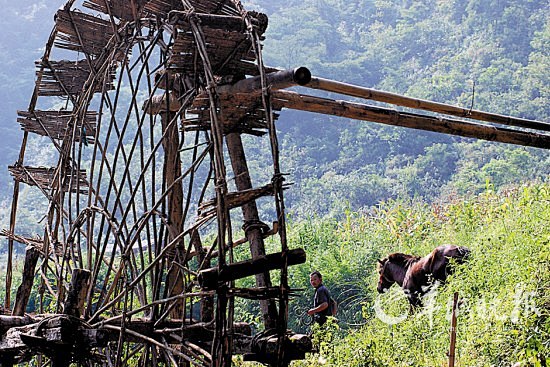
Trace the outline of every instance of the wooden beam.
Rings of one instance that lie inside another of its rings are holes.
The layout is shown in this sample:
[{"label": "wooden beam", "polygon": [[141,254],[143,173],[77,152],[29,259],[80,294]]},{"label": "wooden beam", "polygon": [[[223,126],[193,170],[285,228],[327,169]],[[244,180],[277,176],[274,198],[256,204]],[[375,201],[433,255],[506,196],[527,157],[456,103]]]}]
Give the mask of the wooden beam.
[{"label": "wooden beam", "polygon": [[354,103],[304,95],[287,91],[274,91],[272,94],[274,98],[280,99],[286,108],[339,116],[360,120],[381,123],[394,126],[399,126],[466,137],[519,145],[550,149],[550,135],[520,131],[458,120],[401,112],[395,110]]},{"label": "wooden beam", "polygon": [[[236,32],[243,33],[247,31],[247,27],[245,19],[240,16],[235,16],[201,13],[194,13],[192,16],[197,19],[201,26],[205,26],[209,28],[222,30],[228,32]],[[174,10],[169,13],[168,22],[173,25],[181,27],[189,27],[190,14],[186,11]],[[265,32],[267,25],[267,17],[263,16],[250,17],[250,18],[253,25],[260,35]]]},{"label": "wooden beam", "polygon": [[[245,235],[248,240],[251,256],[253,260],[264,258],[266,255],[265,245],[263,239],[261,223],[257,207],[255,200],[251,200],[242,205],[241,209],[243,214]],[[240,133],[231,133],[226,136],[226,142],[235,178],[235,183],[239,191],[244,191],[252,189],[252,182],[249,171],[242,141]],[[266,329],[275,327],[278,316],[278,312],[274,300],[262,300],[260,303],[260,308]],[[255,272],[257,287],[271,287],[271,282],[270,274],[267,269],[262,269],[262,271]]]},{"label": "wooden beam", "polygon": [[406,107],[434,112],[493,123],[547,131],[550,131],[550,123],[531,120],[474,110],[467,109],[447,104],[408,97],[393,93],[386,92],[321,78],[317,77],[312,77],[310,82],[305,86],[309,88],[322,90],[386,103]]},{"label": "wooden beam", "polygon": [[32,289],[33,284],[34,282],[35,270],[39,257],[39,252],[36,248],[29,246],[26,250],[26,254],[21,283],[17,291],[15,303],[12,313],[12,316],[23,316],[25,312]]},{"label": "wooden beam", "polygon": [[89,286],[89,282],[91,274],[90,271],[83,269],[73,269],[69,291],[64,305],[63,312],[68,315],[73,316],[78,318],[83,314],[85,301]]},{"label": "wooden beam", "polygon": [[[274,269],[280,269],[284,265],[282,252],[256,257],[255,259],[229,264],[222,268],[219,272],[217,267],[204,270],[199,273],[198,279],[201,286],[207,289],[217,289],[218,282],[227,282],[243,278],[257,274],[261,274]],[[305,263],[306,259],[306,252],[302,249],[294,249],[287,252],[287,258],[288,266]]]}]

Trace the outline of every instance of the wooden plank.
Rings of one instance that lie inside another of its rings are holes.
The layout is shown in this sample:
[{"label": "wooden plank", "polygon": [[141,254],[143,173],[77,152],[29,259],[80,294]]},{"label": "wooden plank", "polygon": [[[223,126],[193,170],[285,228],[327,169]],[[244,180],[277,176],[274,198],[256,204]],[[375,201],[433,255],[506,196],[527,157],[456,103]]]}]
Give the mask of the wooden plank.
[{"label": "wooden plank", "polygon": [[[226,282],[247,277],[253,275],[263,273],[270,270],[280,269],[284,264],[283,253],[275,253],[256,257],[255,259],[225,265],[219,272],[217,267],[204,270],[199,273],[198,279],[200,285],[206,289],[217,289],[219,282]],[[287,257],[287,265],[290,266],[304,263],[306,259],[306,252],[302,249],[288,250]]]},{"label": "wooden plank", "polygon": [[518,145],[550,149],[550,135],[513,130],[464,121],[408,113],[361,104],[303,95],[294,92],[284,91],[274,91],[273,96],[285,101],[285,107],[300,110],[338,116],[390,125],[461,136]]}]

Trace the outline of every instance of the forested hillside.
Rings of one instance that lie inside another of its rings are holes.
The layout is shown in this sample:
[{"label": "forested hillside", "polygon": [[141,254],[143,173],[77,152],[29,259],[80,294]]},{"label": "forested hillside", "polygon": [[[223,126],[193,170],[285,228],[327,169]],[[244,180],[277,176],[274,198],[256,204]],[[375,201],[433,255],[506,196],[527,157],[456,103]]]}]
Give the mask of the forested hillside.
[{"label": "forested hillside", "polygon": [[[550,12],[547,1],[496,1],[412,1],[352,0],[246,1],[247,8],[266,12],[271,17],[264,48],[268,65],[287,68],[303,65],[309,67],[315,75],[355,84],[488,111],[545,121],[549,120]],[[288,180],[296,184],[287,193],[287,205],[294,215],[341,214],[345,208],[364,209],[390,198],[421,197],[430,201],[457,193],[475,193],[485,188],[488,181],[496,187],[535,179],[546,180],[549,172],[549,155],[545,150],[520,148],[504,144],[480,142],[467,139],[318,115],[286,111],[279,120],[283,170],[290,173]],[[39,57],[52,25],[54,11],[64,2],[27,1],[5,4],[6,16],[2,18],[4,32],[0,46],[2,88],[0,128],[4,137],[0,161],[4,167],[16,160],[21,135],[16,119],[16,109],[26,109],[33,88],[34,70],[33,61]],[[255,147],[257,160],[249,163],[258,181],[263,182],[262,172],[269,161],[266,147]],[[3,199],[10,196],[11,179],[4,168],[0,185]],[[44,147],[29,147],[39,157]]]},{"label": "forested hillside", "polygon": [[[273,65],[282,67],[309,66],[315,75],[402,94],[505,114],[548,121],[550,116],[550,20],[548,3],[544,1],[374,1],[304,0],[268,5],[256,0],[257,7],[270,13],[270,24],[265,49],[268,61]],[[497,187],[526,180],[548,178],[549,153],[542,150],[518,148],[502,144],[478,142],[472,140],[323,116],[315,116],[292,112],[284,114],[278,123],[282,133],[284,164],[297,184],[288,194],[294,213],[341,213],[342,205],[357,209],[376,204],[381,199],[401,197],[422,197],[430,200],[455,193],[475,193],[483,189],[488,181]]]}]

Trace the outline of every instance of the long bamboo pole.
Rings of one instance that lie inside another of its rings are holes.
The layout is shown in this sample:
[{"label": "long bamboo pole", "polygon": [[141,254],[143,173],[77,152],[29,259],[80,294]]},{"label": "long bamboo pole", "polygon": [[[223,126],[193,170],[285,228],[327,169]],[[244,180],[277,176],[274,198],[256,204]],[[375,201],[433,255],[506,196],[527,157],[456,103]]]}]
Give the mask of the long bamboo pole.
[{"label": "long bamboo pole", "polygon": [[322,78],[316,77],[312,77],[310,82],[305,86],[313,89],[317,89],[346,95],[361,98],[417,109],[440,113],[454,116],[507,125],[546,131],[550,131],[550,123],[508,116],[463,108],[442,103],[408,97],[393,93],[386,92]]},{"label": "long bamboo pole", "polygon": [[354,103],[304,95],[288,91],[273,91],[272,95],[287,108],[338,116],[361,120],[442,133],[518,145],[550,149],[550,135],[538,133],[532,133],[459,120],[428,116],[395,111],[395,110]]}]

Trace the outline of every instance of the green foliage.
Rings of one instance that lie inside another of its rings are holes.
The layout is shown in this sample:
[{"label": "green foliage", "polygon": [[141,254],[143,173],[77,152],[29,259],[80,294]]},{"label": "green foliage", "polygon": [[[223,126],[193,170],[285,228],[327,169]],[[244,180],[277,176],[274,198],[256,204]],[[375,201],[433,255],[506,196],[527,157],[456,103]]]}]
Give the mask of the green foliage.
[{"label": "green foliage", "polygon": [[[465,107],[545,121],[549,119],[549,13],[545,1],[433,1],[423,2],[313,0],[269,6],[270,25],[265,43],[266,60],[269,64],[288,68],[303,65],[309,66],[315,75]],[[432,202],[455,192],[477,194],[484,190],[487,180],[498,189],[508,184],[549,177],[548,156],[541,150],[518,148],[366,123],[350,123],[342,119],[291,113],[282,116],[281,120],[294,122],[281,124],[282,161],[296,187],[288,193],[288,206],[297,215],[342,215],[347,208],[358,210],[371,207],[382,200],[415,197]]]},{"label": "green foliage", "polygon": [[[310,355],[305,361],[293,362],[295,366],[438,366],[446,364],[449,345],[450,311],[454,292],[459,292],[457,360],[463,366],[508,366],[518,362],[523,366],[543,366],[550,362],[550,229],[550,187],[547,183],[521,186],[496,192],[491,184],[484,192],[468,200],[459,196],[444,204],[432,205],[394,201],[383,204],[369,213],[347,213],[345,219],[339,221],[315,218],[290,224],[289,238],[294,247],[304,247],[309,255],[306,265],[291,268],[291,286],[306,288],[310,270],[321,270],[324,282],[340,304],[337,324],[321,330],[313,328],[314,340],[318,341],[319,353]],[[469,247],[473,253],[467,264],[455,267],[455,271],[446,284],[429,293],[424,300],[425,307],[410,315],[408,302],[400,289],[393,287],[390,292],[382,295],[376,294],[376,259],[395,251],[425,255],[436,246],[446,242]],[[300,311],[309,308],[313,294],[310,286],[301,298],[292,302],[290,320],[297,320]],[[302,325],[302,331],[309,331],[309,327]]]}]

